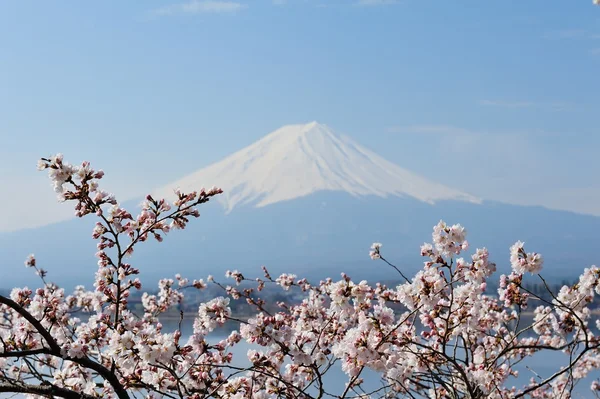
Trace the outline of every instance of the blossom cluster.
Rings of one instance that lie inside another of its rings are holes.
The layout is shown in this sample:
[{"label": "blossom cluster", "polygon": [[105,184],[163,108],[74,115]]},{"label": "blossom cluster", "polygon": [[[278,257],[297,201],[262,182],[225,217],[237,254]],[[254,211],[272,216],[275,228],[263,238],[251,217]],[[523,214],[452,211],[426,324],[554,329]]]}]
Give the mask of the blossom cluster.
[{"label": "blossom cluster", "polygon": [[[521,241],[509,248],[511,274],[500,276],[498,296],[487,293],[487,284],[497,268],[486,248],[475,249],[469,257],[466,228],[441,221],[433,228],[432,241],[422,246],[423,266],[410,280],[382,256],[380,243],[372,244],[370,258],[392,265],[404,280],[396,286],[354,280],[349,276],[312,283],[291,273],[273,277],[265,267],[261,278],[251,279],[236,270],[224,273],[234,284],[222,284],[210,275],[205,281],[178,276],[159,280],[157,294],[142,294],[143,314],[136,314],[127,301],[132,290],[141,290],[140,270],[129,263],[135,247],[150,238],[160,241],[173,229],[185,229],[190,218],[200,216],[196,207],[222,192],[215,188],[186,194],[176,190],[174,203],[148,196],[137,217],[119,206],[114,196],[98,189],[98,180],[103,177],[85,162],[79,167],[71,166],[60,155],[42,160],[39,168],[46,169],[61,200],[74,201],[77,216],[93,214],[99,219],[91,234],[98,246],[98,263],[93,292],[78,286],[71,295],[43,278],[41,288],[15,288],[8,297],[0,296],[0,392],[25,393],[32,397],[130,398],[134,396],[180,398],[405,398],[570,398],[576,383],[600,368],[600,341],[591,329],[600,325],[588,307],[600,292],[600,268],[586,268],[575,285],[562,287],[549,302],[526,290],[523,284],[524,273],[539,274],[543,266],[541,254],[526,251]],[[200,304],[193,320],[193,331],[188,338],[180,330],[164,331],[160,316],[184,301],[186,289],[204,289],[210,283],[223,289],[223,295]],[[568,353],[569,363],[558,367],[553,375],[537,376],[524,386],[515,387],[514,378],[524,370],[519,366],[525,359],[543,351]],[[267,284],[284,291],[297,290],[303,300],[269,306],[259,297]],[[233,313],[231,303],[243,300],[256,311],[247,320]],[[342,388],[329,383],[328,374],[338,366],[347,379]],[[243,357],[234,356],[235,348],[243,343],[252,346]],[[535,302],[531,323],[522,322],[525,310]],[[236,328],[225,336],[213,334],[228,325]],[[31,255],[25,266],[37,268],[38,261]],[[600,382],[591,384],[592,391],[600,394]]]}]

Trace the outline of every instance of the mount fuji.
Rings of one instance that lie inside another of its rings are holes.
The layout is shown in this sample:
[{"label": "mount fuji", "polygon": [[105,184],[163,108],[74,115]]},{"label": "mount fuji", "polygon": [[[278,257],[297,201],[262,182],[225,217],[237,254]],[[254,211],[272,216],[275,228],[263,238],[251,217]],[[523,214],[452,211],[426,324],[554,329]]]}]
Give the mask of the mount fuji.
[{"label": "mount fuji", "polygon": [[[153,197],[173,198],[174,187],[186,192],[216,185],[225,191],[219,198],[200,207],[201,217],[193,221],[185,232],[172,231],[162,244],[151,242],[139,246],[130,262],[141,270],[144,283],[179,273],[189,278],[202,278],[210,274],[221,277],[226,269],[237,269],[250,276],[261,276],[260,265],[266,265],[272,273],[289,272],[313,279],[338,276],[343,271],[358,279],[394,279],[396,275],[368,258],[369,245],[375,241],[384,243],[383,254],[410,274],[422,266],[418,246],[431,239],[431,227],[441,219],[466,226],[472,249],[486,246],[501,272],[508,271],[508,247],[517,240],[525,241],[527,249],[542,253],[545,258],[545,276],[567,279],[598,260],[596,233],[600,228],[600,218],[537,207],[525,207],[485,200],[427,179],[384,159],[369,149],[317,122],[306,124],[285,126],[226,158],[153,191]],[[0,269],[0,288],[31,283],[33,275],[21,265],[28,253],[35,253],[41,266],[49,271],[51,279],[65,285],[90,284],[95,268],[95,243],[90,237],[94,216],[81,220],[73,220],[35,229],[0,234],[0,254],[5,263]],[[124,206],[135,212],[136,201]]]},{"label": "mount fuji", "polygon": [[321,191],[344,192],[355,197],[375,196],[384,198],[389,196],[413,198],[431,204],[443,200],[454,200],[481,203],[480,199],[434,182],[429,181],[384,159],[345,136],[334,133],[328,126],[314,122],[303,125],[290,125],[282,127],[253,144],[216,163],[189,175],[157,191],[157,198],[168,197],[176,186],[185,192],[190,192],[202,185],[219,185],[224,191],[221,201],[228,212],[237,206],[253,204],[258,208],[284,201],[304,197]]}]

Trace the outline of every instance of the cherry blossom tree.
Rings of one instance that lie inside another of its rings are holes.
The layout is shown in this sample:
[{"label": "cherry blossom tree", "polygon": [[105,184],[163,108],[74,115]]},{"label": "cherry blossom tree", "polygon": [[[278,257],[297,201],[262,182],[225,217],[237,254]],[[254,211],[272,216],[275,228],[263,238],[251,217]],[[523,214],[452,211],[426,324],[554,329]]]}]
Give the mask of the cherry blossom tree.
[{"label": "cherry blossom tree", "polygon": [[[140,270],[129,263],[135,248],[151,238],[161,242],[170,231],[184,229],[190,220],[199,216],[197,207],[223,192],[217,188],[189,193],[177,192],[173,203],[147,196],[137,217],[120,207],[114,196],[98,188],[104,172],[93,170],[87,161],[75,167],[58,155],[40,161],[38,168],[47,171],[60,200],[74,203],[76,216],[94,215],[98,220],[91,234],[97,245],[98,266],[92,291],[78,286],[71,294],[52,283],[33,255],[24,262],[42,279],[38,289],[14,288],[9,297],[0,296],[0,392],[21,393],[33,397],[92,398],[166,397],[171,398],[478,398],[570,398],[577,382],[600,369],[600,341],[592,330],[600,327],[589,306],[600,291],[600,269],[594,266],[584,269],[577,283],[553,294],[540,273],[544,261],[539,253],[528,252],[519,240],[510,249],[511,274],[500,276],[498,295],[486,294],[487,282],[497,270],[485,247],[470,254],[464,227],[441,222],[434,227],[432,241],[421,246],[424,267],[411,279],[383,256],[381,243],[372,244],[371,259],[388,264],[402,282],[395,287],[352,280],[349,276],[312,283],[289,273],[273,278],[265,267],[260,278],[252,279],[235,270],[224,273],[231,285],[211,278],[191,280],[178,275],[159,281],[157,294],[142,294],[143,312],[136,315],[127,301],[133,291],[141,291]],[[181,330],[164,332],[159,317],[182,302],[186,290],[201,290],[214,283],[224,291],[222,295],[199,305],[191,336],[183,338]],[[551,375],[539,375],[524,366],[528,359],[549,352],[565,353],[565,360]],[[297,290],[303,298],[300,302],[278,303],[275,311],[260,298],[267,284],[284,291]],[[551,301],[536,295],[523,286],[525,274],[535,275],[549,290]],[[244,300],[256,311],[248,320],[237,317],[230,308],[231,301]],[[514,377],[525,371],[531,373],[531,380],[523,386],[514,386]],[[332,385],[330,375],[337,369],[346,377],[343,387]],[[223,339],[215,338],[227,322],[239,326]],[[251,347],[244,355],[233,354],[243,342]],[[592,382],[591,391],[600,395],[600,383]],[[531,321],[525,319],[532,308]]]}]

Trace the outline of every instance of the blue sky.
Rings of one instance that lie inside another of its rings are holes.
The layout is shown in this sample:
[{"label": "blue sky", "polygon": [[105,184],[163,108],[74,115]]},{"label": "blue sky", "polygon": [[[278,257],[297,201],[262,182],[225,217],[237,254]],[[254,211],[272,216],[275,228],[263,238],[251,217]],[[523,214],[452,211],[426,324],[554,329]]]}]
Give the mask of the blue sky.
[{"label": "blue sky", "polygon": [[0,231],[48,223],[70,215],[69,207],[57,205],[45,178],[34,169],[38,157],[61,151],[72,161],[87,159],[107,172],[106,185],[122,199],[132,198],[218,160],[285,124],[318,120],[351,137],[405,168],[484,198],[520,204],[533,204],[600,215],[600,183],[597,153],[600,148],[600,8],[587,1],[516,1],[338,0],[140,1],[75,1],[49,2],[9,0],[0,3],[0,144],[1,208],[14,210],[0,222]]}]

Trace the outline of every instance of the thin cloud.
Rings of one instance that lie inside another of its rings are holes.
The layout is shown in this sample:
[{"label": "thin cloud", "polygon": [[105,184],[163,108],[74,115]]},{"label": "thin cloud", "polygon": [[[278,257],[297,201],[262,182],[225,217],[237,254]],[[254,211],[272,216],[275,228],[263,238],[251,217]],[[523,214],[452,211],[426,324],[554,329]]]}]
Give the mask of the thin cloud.
[{"label": "thin cloud", "polygon": [[309,6],[319,8],[323,8],[332,6],[332,4],[322,4],[312,0],[271,0],[271,4],[274,6],[280,6],[278,7],[285,6],[300,5]]},{"label": "thin cloud", "polygon": [[[445,124],[423,124],[421,125],[399,125],[390,127],[386,130],[392,134],[404,134],[408,137],[398,139],[398,145],[406,147],[406,158],[411,160],[426,156],[430,175],[441,181],[461,182],[461,189],[481,197],[503,202],[524,205],[541,205],[551,208],[600,215],[600,207],[599,203],[600,187],[593,187],[586,183],[587,175],[591,175],[588,164],[573,161],[583,154],[586,160],[593,159],[590,155],[594,150],[585,140],[573,140],[569,149],[558,149],[560,156],[544,144],[555,141],[559,137],[573,137],[573,132],[548,131],[537,129],[512,129],[492,130],[483,128]],[[569,187],[556,187],[557,178],[562,181],[571,174],[575,175],[569,181]],[[448,167],[449,159],[452,165],[459,168]],[[522,190],[527,186],[530,190]]]},{"label": "thin cloud", "polygon": [[535,106],[535,104],[531,102],[525,101],[507,101],[489,100],[481,100],[480,103],[481,105],[501,107],[510,108],[527,108]]},{"label": "thin cloud", "polygon": [[545,33],[543,37],[547,39],[571,39],[584,38],[587,36],[587,32],[582,29],[563,29]]},{"label": "thin cloud", "polygon": [[318,8],[334,8],[350,6],[367,7],[386,6],[400,4],[402,0],[358,0],[338,2],[320,2],[316,0],[271,0],[271,4],[275,6],[280,6],[296,4],[301,4]]},{"label": "thin cloud", "polygon": [[[577,40],[586,42],[590,42],[595,41],[600,39],[600,33],[581,29],[567,29],[565,30],[560,30],[546,33],[543,37],[547,39],[564,40]],[[589,55],[596,56],[600,55],[600,49],[595,48],[588,51]]]},{"label": "thin cloud", "polygon": [[158,15],[171,15],[188,14],[192,15],[197,14],[216,13],[221,14],[238,12],[248,7],[246,6],[248,5],[232,1],[208,0],[194,0],[187,2],[174,4],[158,8],[152,11],[153,14]]},{"label": "thin cloud", "polygon": [[544,34],[542,38],[549,39],[563,40],[576,39],[600,39],[600,35],[596,32],[591,32],[587,30],[581,29],[563,29],[561,30],[551,31]]},{"label": "thin cloud", "polygon": [[479,100],[479,104],[485,106],[505,108],[519,109],[532,108],[544,108],[551,109],[557,111],[566,110],[570,108],[570,104],[558,102],[548,103],[542,103],[527,101],[513,101],[493,100],[485,99],[480,101]]},{"label": "thin cloud", "polygon": [[401,0],[358,0],[355,4],[359,6],[379,6],[390,5],[399,4]]},{"label": "thin cloud", "polygon": [[547,137],[561,134],[538,129],[500,131],[493,131],[485,129],[474,129],[451,125],[439,124],[441,125],[418,124],[413,125],[401,125],[391,126],[385,129],[388,133],[402,134],[429,135],[441,137],[466,137],[473,138],[485,136],[504,137]]},{"label": "thin cloud", "polygon": [[468,134],[472,134],[473,132],[467,129],[459,127],[448,125],[411,125],[407,126],[392,126],[387,128],[386,131],[389,133],[400,133],[433,134],[447,135]]}]

